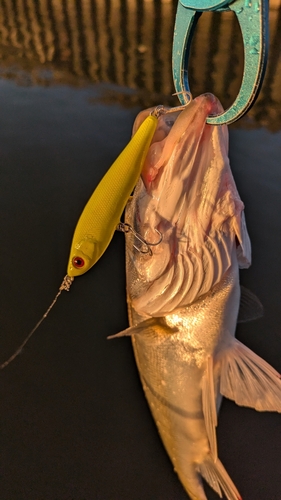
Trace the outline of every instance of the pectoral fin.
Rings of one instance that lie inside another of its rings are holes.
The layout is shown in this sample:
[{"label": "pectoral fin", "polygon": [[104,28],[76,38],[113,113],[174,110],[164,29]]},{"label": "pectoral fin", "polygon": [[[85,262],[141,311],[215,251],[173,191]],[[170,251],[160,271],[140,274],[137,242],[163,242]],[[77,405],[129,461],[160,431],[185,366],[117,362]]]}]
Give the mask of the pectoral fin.
[{"label": "pectoral fin", "polygon": [[237,322],[240,323],[254,320],[259,318],[263,316],[263,307],[257,296],[252,292],[248,289],[243,286],[240,287],[241,290],[240,305]]},{"label": "pectoral fin", "polygon": [[281,379],[279,373],[265,361],[236,339],[231,339],[229,346],[225,351],[220,354],[218,360],[221,364],[220,393],[226,397],[235,401],[238,405],[251,407],[259,411],[276,411],[281,413]]},{"label": "pectoral fin", "polygon": [[172,334],[178,331],[177,327],[173,328],[168,326],[164,318],[150,318],[134,326],[130,327],[114,335],[108,336],[107,339],[112,339],[121,337],[126,336],[139,335],[158,334],[162,334],[166,335],[168,334]]}]

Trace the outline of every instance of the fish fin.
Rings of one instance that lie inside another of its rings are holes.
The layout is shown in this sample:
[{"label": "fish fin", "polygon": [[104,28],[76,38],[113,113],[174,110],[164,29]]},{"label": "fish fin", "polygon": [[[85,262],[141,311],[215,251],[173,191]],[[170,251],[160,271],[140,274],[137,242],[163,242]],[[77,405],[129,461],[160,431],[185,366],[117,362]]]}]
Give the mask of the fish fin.
[{"label": "fish fin", "polygon": [[236,235],[238,239],[239,243],[236,250],[237,258],[240,269],[248,268],[251,264],[251,244],[246,225],[244,210],[243,212],[242,210],[239,222],[239,216],[236,221],[235,228]]},{"label": "fish fin", "polygon": [[172,328],[168,326],[164,318],[158,317],[160,318],[150,318],[139,323],[138,325],[130,327],[116,334],[108,336],[107,339],[112,339],[121,337],[126,336],[130,336],[134,335],[154,333],[163,334],[170,334],[175,333],[179,330],[176,327]]},{"label": "fish fin", "polygon": [[230,399],[234,400],[238,405],[243,406],[251,407],[259,411],[276,411],[281,413],[281,378],[279,373],[264,360],[236,339],[232,338],[229,346],[225,351],[221,353],[221,367],[220,390],[221,394]]},{"label": "fish fin", "polygon": [[241,285],[240,290],[241,288],[240,306],[238,316],[238,323],[250,321],[263,317],[263,307],[257,296],[252,292],[248,289]]},{"label": "fish fin", "polygon": [[218,494],[221,498],[223,497],[222,492],[228,500],[242,500],[241,496],[235,486],[219,459],[218,458],[215,462],[210,455],[205,461],[198,466],[198,471],[206,481]]},{"label": "fish fin", "polygon": [[211,451],[212,455],[215,461],[217,458],[217,442],[216,435],[217,417],[215,395],[214,383],[213,362],[213,358],[209,355],[207,361],[207,366],[205,374],[203,378],[202,385],[202,399],[203,411],[206,429]]}]

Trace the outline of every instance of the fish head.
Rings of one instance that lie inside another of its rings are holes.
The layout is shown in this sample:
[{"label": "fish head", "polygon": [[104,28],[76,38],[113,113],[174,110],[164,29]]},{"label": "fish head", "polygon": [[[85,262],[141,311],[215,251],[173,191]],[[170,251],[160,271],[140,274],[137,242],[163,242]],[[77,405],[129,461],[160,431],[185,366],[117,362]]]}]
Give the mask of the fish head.
[{"label": "fish head", "polygon": [[[243,213],[244,206],[239,196],[230,168],[228,154],[228,131],[226,125],[217,126],[206,124],[206,117],[224,112],[217,98],[210,94],[206,94],[194,99],[182,112],[169,113],[159,118],[159,123],[147,154],[142,173],[142,178],[137,187],[132,201],[128,206],[126,220],[144,240],[151,243],[151,253],[144,255],[136,250],[128,235],[127,279],[129,299],[132,306],[139,314],[157,316],[168,314],[176,308],[186,307],[211,290],[213,286],[221,280],[224,274],[231,267],[234,257],[242,267],[248,267],[250,263],[250,244]],[[156,245],[159,233],[163,236],[161,242]]]},{"label": "fish head", "polygon": [[85,273],[95,264],[98,259],[99,251],[98,252],[99,246],[98,242],[94,240],[91,236],[86,236],[78,242],[73,241],[71,248],[67,270],[67,274],[72,277],[76,277],[81,275]]}]

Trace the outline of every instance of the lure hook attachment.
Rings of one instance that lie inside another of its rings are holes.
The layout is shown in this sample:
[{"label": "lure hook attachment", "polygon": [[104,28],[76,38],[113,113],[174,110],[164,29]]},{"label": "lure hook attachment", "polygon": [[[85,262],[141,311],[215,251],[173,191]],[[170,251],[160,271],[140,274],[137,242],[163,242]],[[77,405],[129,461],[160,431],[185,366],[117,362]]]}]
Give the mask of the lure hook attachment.
[{"label": "lure hook attachment", "polygon": [[136,246],[138,245],[133,244],[133,246],[139,253],[152,255],[152,251],[150,247],[159,245],[162,241],[163,240],[163,236],[161,232],[155,228],[154,229],[156,233],[160,236],[158,241],[154,243],[150,242],[148,242],[144,237],[143,239],[142,235],[135,231],[133,227],[129,224],[128,223],[120,222],[117,226],[116,230],[126,233],[131,232],[137,240],[141,243],[141,247]]},{"label": "lure hook attachment", "polygon": [[244,48],[244,68],[243,77],[240,89],[234,102],[224,113],[214,116],[209,116],[206,121],[212,125],[229,124],[239,119],[248,111],[255,101],[260,90],[265,72],[268,52],[268,0],[184,0],[179,0],[174,31],[173,54],[172,59],[174,84],[181,103],[185,105],[185,92],[189,92],[188,69],[188,63],[192,38],[198,21],[203,11],[231,11],[235,13],[241,29]]},{"label": "lure hook attachment", "polygon": [[186,108],[187,104],[188,106],[192,100],[192,95],[190,91],[183,90],[183,91],[172,94],[173,96],[181,94],[185,94],[185,103],[179,106],[170,108],[167,108],[163,105],[159,105],[154,108],[151,112],[150,115],[154,116],[158,119],[161,115],[166,114],[173,113],[179,111],[181,111]]}]

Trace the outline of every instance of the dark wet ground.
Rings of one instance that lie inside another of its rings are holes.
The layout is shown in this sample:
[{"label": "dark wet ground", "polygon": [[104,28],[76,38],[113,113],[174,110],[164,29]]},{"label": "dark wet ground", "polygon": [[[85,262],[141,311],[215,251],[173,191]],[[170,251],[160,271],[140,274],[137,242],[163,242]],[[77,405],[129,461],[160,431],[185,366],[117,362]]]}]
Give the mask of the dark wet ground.
[{"label": "dark wet ground", "polygon": [[[76,279],[69,294],[63,293],[54,309],[17,360],[1,373],[1,500],[183,500],[187,498],[164,451],[148,409],[139,381],[129,339],[107,341],[105,337],[127,327],[125,292],[124,243],[123,234],[116,234],[106,254],[88,274]],[[105,90],[116,91],[126,100],[127,88],[88,82],[82,86],[54,85],[47,87],[37,85],[20,86],[12,79],[1,78],[0,83],[0,145],[1,303],[1,362],[11,354],[42,315],[55,295],[65,273],[73,229],[84,205],[99,180],[129,139],[133,120],[140,108],[102,103]],[[281,372],[281,217],[281,131],[271,132],[266,128],[243,129],[243,123],[230,129],[230,155],[233,172],[246,208],[246,216],[253,247],[253,266],[240,274],[242,283],[256,293],[264,305],[264,319],[239,326],[236,336]],[[281,500],[280,458],[281,454],[281,419],[279,415],[240,408],[225,399],[219,418],[218,437],[220,458],[245,500]],[[206,487],[210,500],[218,497]]]}]

